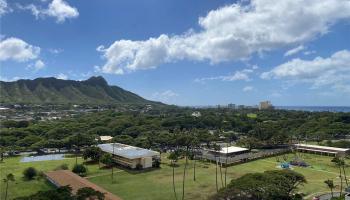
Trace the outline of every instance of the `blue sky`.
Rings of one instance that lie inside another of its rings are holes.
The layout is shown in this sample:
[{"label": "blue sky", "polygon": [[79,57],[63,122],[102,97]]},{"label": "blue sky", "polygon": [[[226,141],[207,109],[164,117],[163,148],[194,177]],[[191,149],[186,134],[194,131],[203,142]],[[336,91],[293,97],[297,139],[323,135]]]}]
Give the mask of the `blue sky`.
[{"label": "blue sky", "polygon": [[350,0],[288,0],[282,1],[260,0],[243,1],[207,0],[88,0],[14,0],[8,1],[0,0],[1,29],[0,58],[0,78],[8,82],[22,78],[30,79],[52,76],[63,79],[85,80],[91,76],[102,75],[112,85],[117,85],[147,98],[180,105],[212,105],[232,103],[250,105],[254,105],[263,100],[269,100],[276,105],[321,105],[350,106]]}]

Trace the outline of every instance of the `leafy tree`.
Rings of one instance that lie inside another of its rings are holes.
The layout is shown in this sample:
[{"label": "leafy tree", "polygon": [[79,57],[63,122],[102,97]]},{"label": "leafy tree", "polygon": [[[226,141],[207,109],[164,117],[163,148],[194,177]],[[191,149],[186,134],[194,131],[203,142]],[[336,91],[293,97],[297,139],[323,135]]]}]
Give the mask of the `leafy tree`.
[{"label": "leafy tree", "polygon": [[101,162],[102,163],[110,167],[111,167],[111,174],[112,184],[114,181],[114,175],[113,162],[114,164],[113,156],[110,154],[106,153],[105,155],[104,153],[100,160]]},{"label": "leafy tree", "polygon": [[32,195],[25,197],[14,198],[16,199],[14,200],[76,200],[76,199],[72,193],[71,194],[72,190],[69,186],[65,186],[46,191],[40,191]]},{"label": "leafy tree", "polygon": [[100,159],[103,153],[101,149],[99,147],[93,146],[91,147],[89,147],[84,150],[83,155],[83,159],[85,160],[90,159],[95,162],[98,162]]},{"label": "leafy tree", "polygon": [[97,191],[89,187],[83,187],[85,188],[81,188],[77,191],[76,198],[78,200],[85,200],[89,199],[98,200],[104,200],[105,196],[102,192]]},{"label": "leafy tree", "polygon": [[243,194],[243,199],[256,200],[281,200],[279,199],[287,200],[291,200],[299,196],[296,192],[298,185],[306,183],[304,176],[296,172],[288,170],[275,170],[271,171],[267,171],[263,173],[254,173],[246,174],[239,178],[231,181],[226,188],[219,191],[217,195],[213,196],[212,199],[218,199],[222,200],[227,199],[240,199]]},{"label": "leafy tree", "polygon": [[73,172],[79,175],[80,176],[86,176],[88,170],[86,166],[85,168],[85,165],[81,164],[75,164],[72,170],[72,172]]},{"label": "leafy tree", "polygon": [[9,174],[7,174],[5,178],[2,180],[4,181],[6,185],[5,192],[5,198],[3,199],[7,200],[8,195],[8,191],[9,183],[11,180],[12,182],[15,181],[14,175],[11,173]]},{"label": "leafy tree", "polygon": [[28,180],[32,180],[36,175],[37,177],[38,172],[37,171],[34,167],[29,167],[27,168],[23,171],[23,173],[24,177]]},{"label": "leafy tree", "polygon": [[93,145],[94,144],[96,143],[95,138],[92,136],[80,133],[78,133],[74,135],[70,137],[69,136],[68,142],[69,140],[70,145],[74,146],[76,150],[75,152],[76,158],[76,163],[77,165],[78,152],[80,149],[80,147]]}]

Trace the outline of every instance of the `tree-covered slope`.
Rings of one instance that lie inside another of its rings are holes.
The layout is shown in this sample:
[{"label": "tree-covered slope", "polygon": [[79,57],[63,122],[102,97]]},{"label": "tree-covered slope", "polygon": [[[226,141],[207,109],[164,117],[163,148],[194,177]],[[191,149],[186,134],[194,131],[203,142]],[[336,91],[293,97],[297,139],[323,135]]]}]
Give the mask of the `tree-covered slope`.
[{"label": "tree-covered slope", "polygon": [[100,76],[98,77],[92,77],[85,81],[63,80],[50,77],[51,78],[39,78],[32,80],[20,80],[12,82],[6,82],[0,81],[0,103],[33,103],[37,104],[52,103],[64,104],[68,103],[81,104],[100,104],[123,103],[132,104],[136,103],[139,104],[154,103],[156,102],[149,101],[133,93],[116,86],[109,86],[105,79]]}]

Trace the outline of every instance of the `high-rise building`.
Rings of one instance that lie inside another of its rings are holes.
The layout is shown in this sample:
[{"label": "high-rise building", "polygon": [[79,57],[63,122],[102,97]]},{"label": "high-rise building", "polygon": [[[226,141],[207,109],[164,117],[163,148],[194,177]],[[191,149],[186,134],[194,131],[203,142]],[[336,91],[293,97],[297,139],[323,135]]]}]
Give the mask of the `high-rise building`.
[{"label": "high-rise building", "polygon": [[229,105],[228,103],[228,108],[231,109],[235,109],[236,107],[236,105],[231,103]]},{"label": "high-rise building", "polygon": [[259,103],[259,108],[260,110],[269,109],[273,109],[273,106],[270,101],[263,101]]}]

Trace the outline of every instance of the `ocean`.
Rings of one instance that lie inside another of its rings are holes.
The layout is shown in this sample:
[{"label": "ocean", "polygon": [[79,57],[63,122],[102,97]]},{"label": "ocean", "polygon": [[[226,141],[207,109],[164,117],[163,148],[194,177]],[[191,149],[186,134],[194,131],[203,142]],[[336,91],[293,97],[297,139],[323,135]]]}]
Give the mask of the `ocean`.
[{"label": "ocean", "polygon": [[350,112],[350,106],[275,106],[276,109],[291,110],[307,111],[314,112],[322,112],[326,111],[331,112]]}]

